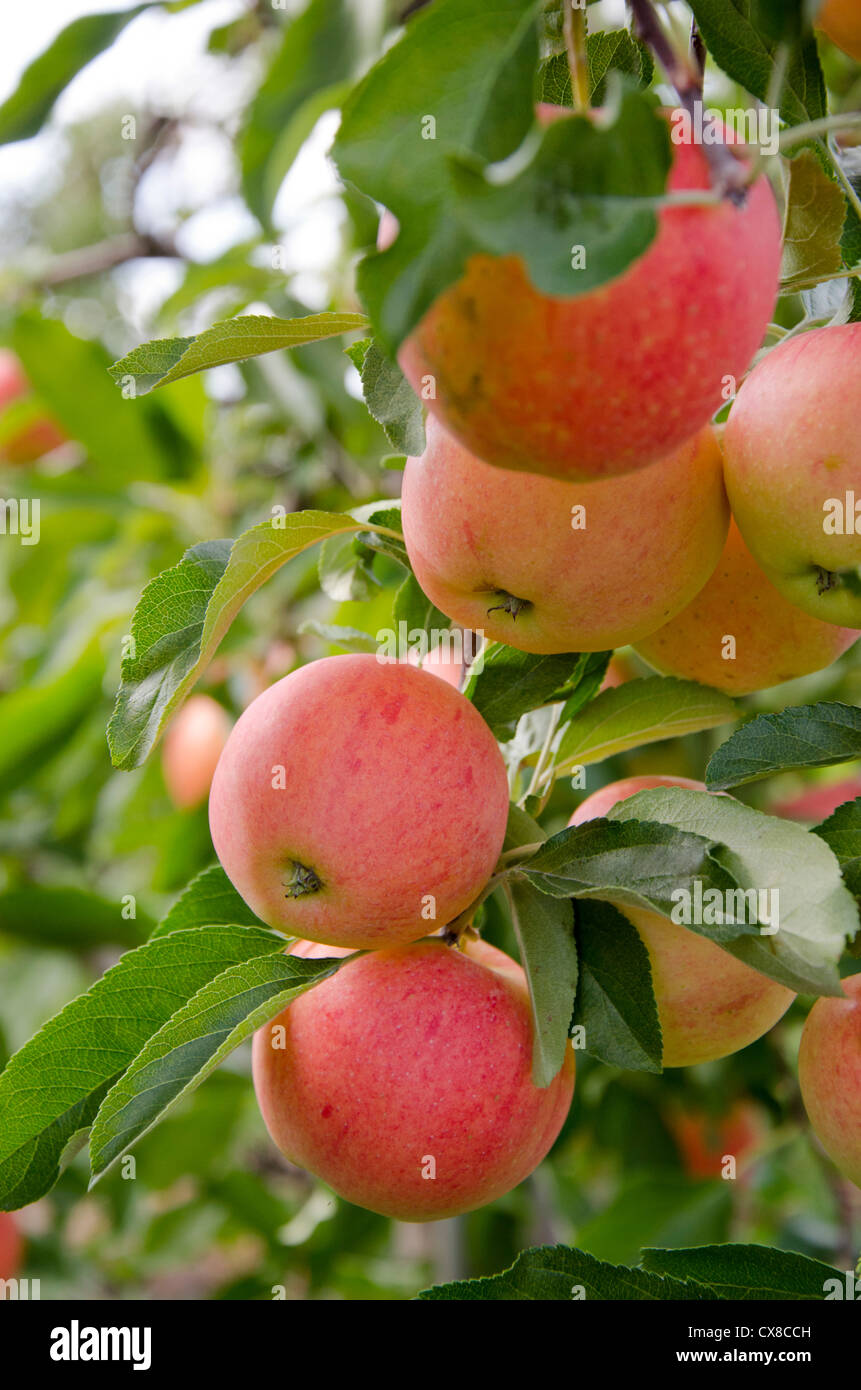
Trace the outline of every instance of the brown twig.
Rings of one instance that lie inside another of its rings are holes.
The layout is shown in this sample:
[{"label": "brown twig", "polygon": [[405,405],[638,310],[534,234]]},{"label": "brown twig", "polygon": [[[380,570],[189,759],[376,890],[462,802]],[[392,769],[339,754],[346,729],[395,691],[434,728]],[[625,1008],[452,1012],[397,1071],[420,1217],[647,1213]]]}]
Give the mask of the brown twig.
[{"label": "brown twig", "polygon": [[690,41],[691,57],[698,75],[701,89],[704,80],[707,52],[696,19],[692,19]]},{"label": "brown twig", "polygon": [[171,242],[134,232],[129,232],[56,256],[49,269],[40,277],[40,283],[45,287],[53,287],[72,280],[106,272],[117,266],[138,258],[175,257],[180,254]]},{"label": "brown twig", "polygon": [[[651,49],[677,94],[681,106],[688,114],[692,122],[696,124],[696,107],[703,102],[703,75],[676,52],[660,23],[650,0],[628,0],[632,12],[635,30],[639,38]],[[711,167],[712,182],[715,190],[738,206],[743,206],[746,200],[747,172],[745,166],[734,155],[728,145],[721,142],[713,145],[703,144],[704,153]]]}]

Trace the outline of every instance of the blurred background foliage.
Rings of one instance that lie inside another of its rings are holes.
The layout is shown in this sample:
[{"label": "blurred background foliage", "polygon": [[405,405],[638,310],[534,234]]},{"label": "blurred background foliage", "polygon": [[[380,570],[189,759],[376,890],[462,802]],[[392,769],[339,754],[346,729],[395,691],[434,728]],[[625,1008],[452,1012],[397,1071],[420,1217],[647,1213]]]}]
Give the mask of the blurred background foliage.
[{"label": "blurred background foliage", "polygon": [[[0,1062],[150,929],[188,879],[213,860],[204,805],[177,808],[165,785],[159,754],[132,774],[111,770],[105,736],[132,608],[146,582],[198,541],[235,534],[283,507],[339,510],[398,491],[399,473],[382,466],[390,446],[362,404],[358,378],[337,340],[185,380],[136,403],[122,400],[105,367],[144,338],[190,333],[251,307],[286,316],[355,305],[353,265],[376,235],[376,209],[340,188],[325,158],[343,92],[389,37],[404,7],[376,0],[313,0],[283,8],[237,0],[135,6],[130,23],[86,29],[21,76],[66,24],[100,9],[81,0],[5,14],[0,121],[0,344],[25,371],[27,387],[0,391],[0,493],[8,513],[11,499],[40,499],[40,543],[0,535]],[[26,1274],[42,1279],[42,1297],[265,1298],[280,1284],[289,1298],[405,1299],[432,1281],[497,1271],[527,1245],[563,1240],[614,1262],[636,1262],[640,1247],[755,1240],[843,1262],[852,1252],[852,1199],[801,1123],[794,1060],[805,1009],[797,1004],[769,1036],[729,1060],[660,1077],[615,1071],[581,1056],[575,1106],[550,1159],[514,1193],[472,1216],[423,1228],[401,1225],[349,1206],[281,1159],[267,1138],[250,1087],[250,1050],[243,1049],[136,1148],[134,1181],[116,1169],[90,1194],[83,1157],[71,1162],[54,1192],[18,1217],[27,1239]],[[348,578],[320,589],[314,552],[289,564],[245,607],[200,686],[234,718],[265,685],[302,663],[338,649],[305,625],[387,628],[401,570],[384,562],[364,591]],[[559,830],[585,792],[620,777],[653,771],[699,777],[727,728],[628,753],[589,771],[586,790],[558,783],[543,821]],[[859,704],[861,671],[851,653],[830,670],[742,702],[752,712],[830,698]],[[821,792],[811,822],[824,818],[829,785],[861,774],[845,766],[832,773],[786,775],[740,790],[745,801],[806,819],[804,795]],[[859,104],[857,67],[822,45],[836,110]],[[487,935],[514,950],[502,910],[493,899],[484,910]],[[713,104],[742,105],[743,95],[717,73],[708,95]],[[739,1155],[736,1181],[715,1177],[726,1149]],[[623,6],[608,0],[589,13],[618,24]],[[625,652],[614,667],[623,680],[645,671]],[[48,452],[19,443],[39,424]],[[781,305],[783,323],[798,318],[791,299]]]}]

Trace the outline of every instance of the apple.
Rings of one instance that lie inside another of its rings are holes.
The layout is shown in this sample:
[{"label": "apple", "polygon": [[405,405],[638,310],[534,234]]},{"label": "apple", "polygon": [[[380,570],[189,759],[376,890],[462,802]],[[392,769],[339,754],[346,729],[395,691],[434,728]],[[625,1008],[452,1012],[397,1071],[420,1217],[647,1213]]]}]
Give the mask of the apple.
[{"label": "apple", "polygon": [[[663,1066],[670,1067],[688,1066],[725,1057],[755,1041],[778,1021],[794,999],[793,992],[743,963],[714,942],[648,909],[615,905],[635,927],[648,953],[663,1042]],[[601,789],[581,804],[568,824],[579,824],[605,814],[615,803],[655,785],[680,786],[706,791],[705,785],[680,778],[632,777]]]},{"label": "apple", "polygon": [[439,645],[430,649],[422,660],[416,651],[411,649],[406,657],[409,663],[437,676],[459,690],[464,670],[464,662],[450,645]]},{"label": "apple", "polygon": [[658,463],[629,476],[588,483],[571,483],[527,473],[509,473],[481,462],[431,417],[428,421],[426,451],[420,459],[408,459],[402,487],[402,524],[408,555],[422,590],[441,611],[464,627],[484,632],[487,637],[533,653],[604,650],[632,642],[661,626],[685,606],[704,585],[720,556],[728,521],[719,450],[709,428]]},{"label": "apple", "polygon": [[0,1281],[9,1280],[15,1278],[20,1267],[23,1250],[23,1243],[15,1219],[11,1213],[5,1212],[0,1212]]},{"label": "apple", "polygon": [[686,1172],[693,1178],[721,1178],[725,1156],[732,1156],[738,1165],[761,1145],[765,1133],[760,1109],[745,1099],[733,1104],[724,1114],[717,1116],[698,1110],[675,1110],[668,1116],[668,1124],[679,1148]]},{"label": "apple", "polygon": [[861,972],[842,981],[844,998],[821,997],[814,1004],[805,1023],[799,1051],[799,1081],[803,1100],[813,1130],[838,1169],[857,1186],[861,1187]]},{"label": "apple", "polygon": [[445,680],[405,663],[384,663],[371,654],[329,656],[297,669],[260,695],[241,715],[218,762],[210,797],[210,826],[217,855],[238,892],[265,922],[290,934],[343,946],[369,948],[416,940],[447,924],[472,902],[491,875],[502,847],[509,810],[506,768],[496,741],[474,706]]},{"label": "apple", "polygon": [[206,694],[193,695],[172,719],[165,734],[162,753],[162,771],[169,795],[177,808],[189,809],[203,803],[207,798],[218,761],[226,743],[231,729],[231,718],[220,704]]},{"label": "apple", "polygon": [[755,560],[785,598],[814,617],[844,627],[861,629],[861,370],[861,322],[813,330],[784,341],[757,365],[740,389],[724,431],[725,476],[733,513]]},{"label": "apple", "polygon": [[706,787],[703,782],[683,777],[654,774],[629,777],[610,783],[590,794],[574,812],[568,822],[569,826],[576,826],[593,819],[605,817],[617,803],[643,790],[661,787],[680,787],[692,790],[706,791]]},{"label": "apple", "polygon": [[831,41],[857,62],[861,62],[861,8],[856,0],[825,0],[815,20],[816,26],[824,32]]},{"label": "apple", "polygon": [[574,1087],[575,1053],[568,1047],[563,1067],[548,1087],[539,1090],[531,1080],[533,1026],[524,971],[504,953],[477,939],[461,950],[428,940],[362,955],[292,1002],[275,1020],[256,1033],[253,1050],[254,1085],[264,1120],[277,1147],[293,1162],[313,1172],[349,1202],[404,1221],[431,1221],[461,1214],[500,1197],[528,1176],[551,1148],[567,1115]]},{"label": "apple", "polygon": [[772,814],[786,818],[817,824],[830,817],[840,806],[861,796],[861,775],[834,782],[812,784],[797,795],[775,801],[770,808]]},{"label": "apple", "polygon": [[[419,397],[466,449],[489,465],[574,480],[594,480],[627,473],[666,457],[706,423],[723,402],[728,378],[740,378],[762,340],[776,301],[781,253],[781,230],[775,200],[766,177],[755,181],[742,208],[728,202],[661,209],[656,240],[619,277],[578,295],[574,270],[571,296],[550,297],[533,288],[520,256],[473,255],[462,278],[441,294],[399,351],[399,363]],[[674,144],[668,191],[707,189],[712,185],[704,150],[694,143]],[[544,105],[537,112],[542,123],[573,114],[567,109]],[[396,224],[383,223],[379,239],[385,246],[396,232]]]},{"label": "apple", "polygon": [[752,556],[734,521],[717,568],[695,598],[667,624],[636,644],[637,653],[661,673],[701,682],[735,696],[771,687],[829,666],[859,638],[860,632],[822,621],[792,604],[776,589]]},{"label": "apple", "polygon": [[629,661],[619,653],[615,653],[610,661],[604,678],[601,685],[599,693],[612,688],[616,688],[629,681],[637,678],[637,673]]},{"label": "apple", "polygon": [[[0,461],[12,464],[23,464],[32,462],[66,442],[66,437],[54,422],[43,414],[0,442]],[[0,349],[0,415],[6,407],[31,395],[31,387],[17,357],[9,349]]]}]

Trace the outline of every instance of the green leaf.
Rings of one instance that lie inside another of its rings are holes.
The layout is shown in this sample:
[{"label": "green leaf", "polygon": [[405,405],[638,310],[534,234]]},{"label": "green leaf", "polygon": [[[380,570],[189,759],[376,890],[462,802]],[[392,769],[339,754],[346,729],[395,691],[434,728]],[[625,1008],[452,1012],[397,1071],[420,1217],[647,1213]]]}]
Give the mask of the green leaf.
[{"label": "green leaf", "polygon": [[[616,1262],[637,1262],[643,1246],[682,1247],[721,1241],[728,1236],[733,1207],[732,1182],[691,1182],[676,1173],[627,1177],[612,1201],[578,1229],[578,1239],[583,1247],[598,1258]],[[666,1270],[680,1278],[679,1271]],[[658,1268],[654,1273],[665,1273]]]},{"label": "green leaf", "polygon": [[287,561],[327,536],[358,531],[360,523],[346,514],[305,511],[263,522],[243,533],[235,542],[224,540],[201,543],[188,549],[179,564],[155,577],[144,589],[132,619],[130,647],[122,663],[122,679],[107,737],[114,765],[125,769],[138,766],[146,759],[168,720],[209,661],[244,602]]},{"label": "green leaf", "polygon": [[190,882],[151,934],[151,939],[167,935],[174,932],[215,925],[228,925],[265,927],[236,891],[221,866],[216,864],[205,869]]},{"label": "green leaf", "polygon": [[153,7],[149,2],[124,11],[98,13],[77,18],[60,32],[45,51],[25,69],[15,90],[0,107],[0,144],[26,139],[38,133],[58,97],[80,70],[111,45],[123,29],[142,12]]},{"label": "green leaf", "polygon": [[392,448],[414,458],[423,454],[426,444],[421,404],[397,364],[372,340],[365,340],[346,350],[360,374],[365,402],[372,416],[382,426]]},{"label": "green leaf", "polygon": [[787,163],[787,181],[783,236],[783,255],[781,267],[781,287],[786,292],[792,292],[795,283],[823,279],[839,271],[842,265],[841,236],[848,204],[840,188],[823,168],[821,161],[811,149],[804,149]]},{"label": "green leaf", "polygon": [[[487,178],[483,169],[464,160],[451,162],[455,215],[464,233],[464,265],[468,254],[521,255],[532,284],[545,294],[561,296],[585,293],[622,273],[652,243],[658,228],[653,201],[663,193],[671,161],[669,130],[650,99],[636,93],[625,94],[616,121],[604,130],[581,114],[558,120],[544,130],[539,149],[526,169],[504,184]],[[572,244],[586,247],[585,262],[572,267]]]},{"label": "green leaf", "polygon": [[[762,102],[767,101],[777,43],[758,28],[751,17],[750,0],[690,0],[690,5],[709,53],[724,72]],[[780,104],[780,116],[787,125],[794,125],[821,118],[827,114],[826,92],[815,39],[810,35],[791,47]]]},{"label": "green leaf", "polygon": [[367,327],[367,321],[362,314],[326,312],[293,319],[264,315],[244,315],[219,322],[194,337],[155,340],[141,345],[112,365],[109,372],[116,382],[127,389],[129,382],[133,383],[135,396],[145,395],[151,390],[212,367],[244,360],[273,351],[294,348]]},{"label": "green leaf", "polygon": [[59,947],[76,950],[87,950],[106,945],[134,946],[145,940],[153,926],[152,920],[135,906],[135,919],[124,916],[125,904],[119,899],[111,901],[95,893],[79,888],[30,883],[0,893],[0,933],[20,938],[31,945]]},{"label": "green leaf", "polygon": [[[650,83],[654,72],[654,64],[648,49],[626,29],[607,31],[587,35],[586,50],[590,102],[594,106],[602,106],[607,96],[607,79],[610,72],[615,71],[631,77],[646,88]],[[570,70],[567,54],[561,53],[553,56],[540,65],[539,76],[540,101],[569,108],[573,105]]]},{"label": "green leaf", "polygon": [[752,781],[786,769],[829,766],[861,758],[861,709],[837,702],[823,702],[810,706],[789,707],[778,713],[759,715],[739,729],[714,753],[707,767],[705,781],[710,790],[718,791]]},{"label": "green leaf", "polygon": [[[351,514],[359,520],[364,520],[371,529],[361,530],[357,538],[357,544],[387,555],[401,565],[410,573],[411,567],[402,534],[401,504],[399,500],[382,504],[378,502],[352,509]],[[397,535],[385,534],[389,531]]]},{"label": "green leaf", "polygon": [[720,1244],[691,1249],[645,1249],[642,1255],[642,1269],[658,1275],[691,1281],[711,1290],[720,1299],[763,1301],[782,1300],[823,1300],[828,1281],[836,1279],[845,1289],[845,1278],[841,1272],[822,1262],[800,1254],[751,1244]]},{"label": "green leaf", "polygon": [[328,643],[337,647],[344,652],[377,653],[379,649],[376,638],[363,630],[341,625],[320,623],[310,618],[299,625],[299,633],[312,633]]},{"label": "green leaf", "polygon": [[284,937],[247,927],[214,927],[206,930],[177,933],[129,952],[85,994],[68,1005],[12,1057],[0,1075],[0,1208],[12,1210],[36,1200],[49,1190],[58,1177],[62,1155],[75,1136],[90,1126],[105,1095],[122,1075],[152,1035],[207,982],[239,962],[284,950]]},{"label": "green leaf", "polygon": [[508,739],[512,736],[516,722],[523,714],[547,702],[563,688],[569,685],[576,688],[578,672],[585,671],[585,657],[578,653],[566,653],[555,655],[537,655],[526,653],[500,643],[491,643],[484,653],[480,670],[471,672],[465,692],[498,738]]},{"label": "green leaf", "polygon": [[418,1300],[513,1301],[564,1301],[570,1304],[573,1298],[588,1301],[648,1301],[713,1299],[718,1296],[702,1286],[648,1273],[643,1270],[609,1264],[579,1250],[559,1245],[538,1247],[521,1252],[510,1269],[489,1277],[437,1285],[418,1293]]},{"label": "green leaf", "polygon": [[243,960],[209,981],[153,1035],[102,1103],[92,1129],[90,1147],[93,1178],[98,1178],[185,1095],[204,1080],[218,1064],[256,1029],[279,1012],[297,996],[336,971],[343,962],[339,959],[308,960],[281,954]]},{"label": "green leaf", "polygon": [[[538,54],[535,18],[541,7],[540,0],[500,0],[490,9],[480,0],[439,0],[415,16],[401,37],[363,79],[346,105],[333,152],[342,176],[398,215],[416,206],[431,210],[447,190],[447,156],[469,152],[490,160],[503,160],[519,146],[533,124],[533,78]],[[430,113],[436,121],[432,139],[423,121]]]},{"label": "green leaf", "polygon": [[522,966],[527,976],[534,1027],[532,1078],[537,1087],[546,1087],[551,1083],[562,1067],[569,1044],[568,1035],[577,984],[578,960],[571,901],[549,897],[515,872],[505,884]]},{"label": "green leaf", "polygon": [[147,400],[137,407],[118,392],[109,377],[110,357],[98,344],[75,337],[59,320],[43,318],[33,311],[20,314],[13,327],[12,345],[41,400],[66,433],[85,447],[88,457],[88,476],[114,488],[118,480],[174,478],[187,475],[196,461],[196,445],[178,426],[168,400]]},{"label": "green leaf", "polygon": [[[367,258],[359,269],[359,288],[383,344],[392,353],[440,292],[461,275],[468,257],[480,251],[527,250],[532,277],[542,287],[557,286],[563,294],[579,293],[615,274],[648,245],[656,230],[655,212],[645,199],[662,194],[670,161],[669,131],[640,93],[626,94],[616,126],[601,130],[584,119],[569,118],[545,131],[531,164],[503,186],[486,179],[482,165],[503,161],[521,144],[533,125],[533,79],[538,56],[535,18],[541,6],[532,0],[502,0],[489,10],[482,0],[438,0],[418,15],[361,84],[346,105],[333,152],[343,177],[396,214],[401,231],[391,248]],[[589,245],[586,270],[571,270],[572,244]],[[498,221],[501,211],[513,215],[510,224]]]},{"label": "green leaf", "polygon": [[628,749],[717,726],[738,718],[737,706],[727,695],[694,682],[656,676],[632,681],[600,693],[571,722],[563,734],[556,756],[554,775],[575,767],[600,761]]},{"label": "green leaf", "polygon": [[100,697],[105,664],[99,640],[92,640],[73,658],[65,669],[45,671],[30,684],[0,697],[0,791],[5,791],[23,777],[32,775],[35,768],[52,757],[92,710],[94,702]]},{"label": "green leaf", "polygon": [[565,703],[560,720],[560,724],[566,724],[588,703],[598,694],[605,678],[612,655],[612,651],[583,653],[573,681],[557,694],[557,698],[565,699]]},{"label": "green leaf", "polygon": [[729,797],[678,788],[660,788],[641,792],[614,806],[608,815],[612,823],[657,821],[717,842],[713,855],[743,890],[770,891],[777,893],[779,929],[771,935],[749,930],[731,940],[725,940],[726,927],[717,929],[691,922],[691,929],[718,940],[734,955],[762,973],[801,993],[840,994],[837,967],[845,942],[854,936],[859,922],[854,901],[841,880],[839,864],[824,842],[795,824],[756,811]]},{"label": "green leaf", "polygon": [[821,824],[811,832],[824,840],[838,860],[847,888],[857,898],[861,898],[861,797],[842,804]]},{"label": "green leaf", "polygon": [[545,127],[530,163],[503,183],[475,158],[452,155],[448,162],[448,189],[444,221],[428,233],[429,212],[416,208],[411,217],[401,217],[401,233],[389,249],[366,258],[359,267],[359,289],[383,342],[393,352],[445,287],[461,277],[472,255],[521,256],[532,284],[547,295],[566,296],[585,293],[623,272],[653,241],[671,157],[668,127],[649,96],[627,91],[612,126],[597,126],[582,115],[572,115]]},{"label": "green leaf", "polygon": [[[408,639],[411,633],[420,632],[432,634],[438,644],[451,628],[451,620],[433,605],[424,593],[414,575],[410,573],[396,592],[393,604],[393,617],[396,624],[405,623]],[[453,640],[460,641],[460,637],[454,633]]]},{"label": "green leaf", "polygon": [[351,75],[356,58],[359,38],[352,5],[346,0],[312,0],[285,29],[263,80],[247,111],[239,142],[239,151],[244,193],[248,205],[264,226],[268,225],[275,197],[290,163],[281,156],[282,141],[289,133],[291,122],[309,100]]},{"label": "green leaf", "polygon": [[572,1026],[584,1028],[584,1051],[609,1065],[658,1073],[662,1071],[662,1036],[652,982],[648,952],[633,924],[611,904],[582,900],[577,903],[576,920],[581,973]]},{"label": "green leaf", "polygon": [[[724,891],[736,886],[732,875],[720,862],[717,852],[721,847],[714,839],[659,823],[660,816],[644,814],[632,824],[623,826],[601,819],[563,830],[546,841],[537,852],[520,866],[520,870],[544,892],[557,897],[596,898],[623,905],[650,909],[669,917],[675,906],[674,893],[681,888],[693,893],[694,883]],[[734,923],[709,928],[706,934],[722,940],[758,928]]]},{"label": "green leaf", "polygon": [[318,557],[318,577],[322,591],[338,603],[352,601],[366,601],[380,585],[372,570],[373,554],[355,541],[358,529],[347,535],[338,534],[323,540]]}]

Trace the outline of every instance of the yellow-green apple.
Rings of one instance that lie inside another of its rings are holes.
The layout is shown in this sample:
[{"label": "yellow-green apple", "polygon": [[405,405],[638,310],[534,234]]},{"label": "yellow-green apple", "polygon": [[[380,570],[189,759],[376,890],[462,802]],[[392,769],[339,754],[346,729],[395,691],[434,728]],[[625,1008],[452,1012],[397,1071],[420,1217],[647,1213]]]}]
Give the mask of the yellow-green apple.
[{"label": "yellow-green apple", "polygon": [[824,32],[832,42],[857,61],[861,63],[861,6],[857,0],[825,0],[815,19],[816,26]]},{"label": "yellow-green apple", "polygon": [[492,468],[472,455],[433,418],[428,419],[426,453],[406,463],[402,495],[402,522],[409,558],[422,589],[440,610],[463,626],[483,631],[488,637],[528,652],[596,651],[627,644],[657,629],[689,602],[706,581],[720,556],[728,521],[719,450],[709,427],[666,458],[627,477],[582,484]]},{"label": "yellow-green apple", "polygon": [[[361,955],[296,1000],[254,1036],[253,1078],[263,1117],[275,1144],[290,1160],[316,1174],[347,1200],[396,1219],[425,1222],[466,1212],[500,1197],[529,1175],[553,1145],[570,1106],[576,1067],[570,1046],[563,1067],[548,1087],[539,1089],[531,1079],[533,1028],[525,976],[515,961],[485,942],[471,940],[462,951],[434,939]],[[328,954],[321,946],[312,955]]]},{"label": "yellow-green apple", "polygon": [[724,431],[725,476],[734,517],[754,557],[774,585],[789,601],[819,619],[846,627],[861,627],[861,322],[810,331],[781,343],[758,364],[741,387]]},{"label": "yellow-green apple", "polygon": [[[781,250],[781,231],[775,200],[767,180],[761,176],[750,189],[743,208],[728,201],[662,208],[656,240],[622,274],[594,289],[576,294],[576,270],[572,272],[572,295],[546,296],[533,286],[520,256],[473,255],[462,278],[441,294],[399,351],[399,360],[408,379],[430,409],[470,452],[490,465],[569,479],[599,479],[630,472],[665,457],[708,422],[723,400],[729,379],[740,377],[761,342],[776,300]],[[695,143],[676,143],[667,189],[672,192],[709,189],[710,171],[703,149]],[[562,107],[542,106],[537,114],[543,123],[573,114]],[[392,228],[382,227],[381,242],[392,236]]]},{"label": "yellow-green apple", "polygon": [[[633,923],[648,953],[663,1042],[663,1066],[681,1067],[722,1058],[750,1044],[771,1028],[785,1012],[794,998],[793,992],[740,961],[712,941],[655,912],[626,905],[618,909]],[[606,814],[612,805],[654,785],[681,786],[706,792],[705,785],[680,778],[627,778],[593,794],[576,811],[569,824],[577,824]]]},{"label": "yellow-green apple", "polygon": [[819,620],[790,602],[777,590],[753,558],[737,526],[732,521],[724,551],[711,577],[692,601],[668,623],[636,644],[636,652],[661,673],[697,681],[736,696],[771,687],[830,665],[859,638],[859,632]]},{"label": "yellow-green apple", "polygon": [[406,663],[385,663],[372,654],[329,656],[296,670],[261,694],[238,719],[216,768],[210,799],[210,824],[217,857],[239,893],[265,923],[294,935],[344,946],[370,948],[417,940],[452,920],[473,901],[491,874],[502,847],[509,809],[506,767],[492,734],[473,705],[446,681]]},{"label": "yellow-green apple", "polygon": [[814,1132],[840,1171],[861,1188],[861,972],[842,981],[844,998],[821,997],[813,1006],[803,1029],[798,1061],[799,1079],[804,1104]]},{"label": "yellow-green apple", "polygon": [[[66,437],[56,424],[42,412],[27,424],[10,432],[9,436],[0,442],[0,461],[12,464],[24,464],[32,462],[66,442]],[[8,406],[31,395],[30,384],[17,357],[9,349],[0,349],[0,414]]]},{"label": "yellow-green apple", "polygon": [[191,697],[171,721],[165,735],[162,753],[162,773],[169,794],[176,808],[189,809],[203,803],[207,798],[218,761],[226,743],[231,729],[231,720],[224,708],[209,696],[201,694]]},{"label": "yellow-green apple", "polygon": [[0,1212],[0,1281],[9,1280],[15,1277],[20,1267],[23,1245],[16,1221],[11,1213]]}]

